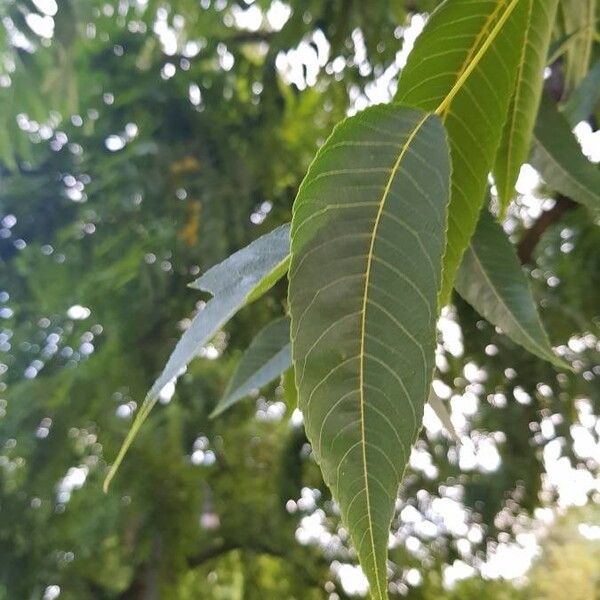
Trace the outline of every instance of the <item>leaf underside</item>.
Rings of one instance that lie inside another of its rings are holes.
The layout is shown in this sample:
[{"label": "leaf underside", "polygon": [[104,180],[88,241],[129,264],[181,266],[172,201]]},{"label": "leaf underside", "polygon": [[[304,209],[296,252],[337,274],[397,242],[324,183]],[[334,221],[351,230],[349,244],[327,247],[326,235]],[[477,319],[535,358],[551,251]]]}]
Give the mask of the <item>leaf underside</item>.
[{"label": "leaf underside", "polygon": [[282,277],[285,271],[281,272],[281,265],[287,261],[289,245],[289,225],[286,224],[261,237],[212,268],[189,286],[210,293],[214,296],[195,317],[176,345],[163,371],[157,379],[148,393],[104,482],[104,489],[107,489],[134,438],[156,403],[162,389],[170,382],[176,379],[201,349],[236,312],[250,301],[256,298],[256,290],[260,289],[264,294],[276,281],[274,273]]},{"label": "leaf underside", "polygon": [[386,565],[388,535],[399,484],[420,426],[434,367],[435,327],[449,192],[450,163],[444,129],[438,117],[399,106],[375,106],[341,123],[316,156],[296,198],[293,215],[289,296],[292,325],[292,354],[306,431],[325,480],[335,496],[376,600],[387,598]]},{"label": "leaf underside", "polygon": [[527,277],[523,271],[513,246],[501,227],[487,210],[483,209],[477,228],[470,245],[465,254],[455,281],[455,287],[459,294],[493,325],[498,327],[515,342],[539,357],[561,368],[570,368],[553,351],[540,319]]},{"label": "leaf underside", "polygon": [[[526,6],[522,0],[454,0],[443,3],[432,15],[424,31],[418,38],[400,77],[396,98],[399,102],[426,110],[439,110],[447,130],[452,159],[452,184],[448,220],[447,245],[444,258],[443,283],[440,295],[440,307],[448,302],[456,272],[476,226],[487,186],[487,176],[493,165],[514,84],[527,16]],[[469,72],[469,66],[476,62],[476,67]]]},{"label": "leaf underside", "polygon": [[517,75],[510,105],[494,167],[494,176],[499,198],[502,216],[513,198],[515,186],[521,166],[528,157],[536,116],[542,93],[544,68],[557,12],[558,0],[523,0],[527,6],[527,19],[524,35],[524,39],[517,67]]}]

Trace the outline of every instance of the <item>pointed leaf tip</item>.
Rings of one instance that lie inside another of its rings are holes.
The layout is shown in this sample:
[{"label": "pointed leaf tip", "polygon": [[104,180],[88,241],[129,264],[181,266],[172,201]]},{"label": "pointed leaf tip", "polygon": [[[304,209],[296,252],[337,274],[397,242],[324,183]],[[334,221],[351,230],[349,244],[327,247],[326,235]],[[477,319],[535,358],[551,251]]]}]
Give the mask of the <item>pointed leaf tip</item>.
[{"label": "pointed leaf tip", "polygon": [[307,433],[324,478],[338,504],[375,599],[387,599],[387,544],[398,488],[413,444],[420,429],[434,365],[435,327],[449,192],[450,160],[444,129],[439,117],[397,105],[372,107],[341,123],[318,153],[302,185],[294,205],[289,295],[292,324],[292,350],[299,401]]}]

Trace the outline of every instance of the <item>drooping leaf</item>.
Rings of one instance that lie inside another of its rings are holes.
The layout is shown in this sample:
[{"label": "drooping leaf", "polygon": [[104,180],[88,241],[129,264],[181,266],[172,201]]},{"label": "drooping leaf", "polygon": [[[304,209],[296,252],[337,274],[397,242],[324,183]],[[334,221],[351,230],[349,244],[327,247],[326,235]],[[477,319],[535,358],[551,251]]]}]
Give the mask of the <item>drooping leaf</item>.
[{"label": "drooping leaf", "polygon": [[212,418],[222,413],[241,399],[249,395],[254,390],[258,389],[274,380],[284,373],[291,365],[290,324],[289,317],[283,317],[268,324],[254,339],[241,359],[234,374],[228,384],[224,394],[211,414]]},{"label": "drooping leaf", "polygon": [[289,298],[292,323],[292,353],[301,408],[307,433],[326,482],[333,493],[371,586],[372,596],[378,600],[387,598],[386,565],[388,534],[398,487],[413,444],[419,430],[433,372],[437,294],[441,280],[441,260],[444,247],[450,171],[448,148],[442,123],[437,116],[398,106],[376,106],[341,123],[317,155],[301,187],[293,209]]},{"label": "drooping leaf", "polygon": [[586,76],[572,93],[562,107],[562,112],[565,116],[570,126],[573,127],[580,122],[589,118],[593,113],[596,106],[600,100],[600,60],[597,60]]},{"label": "drooping leaf", "polygon": [[399,80],[396,101],[426,110],[435,110],[443,119],[449,137],[452,160],[452,186],[448,220],[448,240],[444,258],[443,283],[440,294],[440,306],[448,303],[455,274],[464,252],[475,229],[487,186],[486,178],[492,168],[509,104],[522,44],[527,15],[526,6],[523,0],[449,0],[442,4],[432,15],[426,27],[417,40]]},{"label": "drooping leaf", "polygon": [[542,93],[544,67],[556,16],[558,0],[523,0],[527,6],[527,19],[521,53],[518,63],[515,86],[494,167],[494,175],[500,203],[501,215],[503,215],[513,198],[515,186],[521,166],[528,157],[536,116]]},{"label": "drooping leaf", "polygon": [[126,452],[146,418],[156,403],[162,389],[170,382],[175,380],[200,350],[223,325],[242,307],[257,296],[252,294],[258,288],[265,292],[276,282],[272,273],[280,273],[280,278],[286,272],[281,270],[281,263],[287,260],[289,248],[289,225],[284,225],[263,236],[210,269],[189,286],[210,293],[214,296],[194,318],[189,328],[185,331],[172,353],[163,371],[157,379],[148,393],[104,482],[104,488],[107,489]]},{"label": "drooping leaf", "polygon": [[531,158],[532,164],[541,174],[550,187],[574,201],[584,205],[596,212],[600,210],[600,171],[597,166],[592,164],[583,153],[565,118],[558,110],[554,102],[545,96],[541,103],[534,133],[535,141]]},{"label": "drooping leaf", "polygon": [[477,228],[470,245],[465,253],[455,281],[455,287],[459,294],[492,324],[498,327],[515,342],[534,354],[562,368],[570,368],[553,351],[538,314],[529,283],[522,269],[513,246],[501,227],[487,210],[483,210]]},{"label": "drooping leaf", "polygon": [[457,444],[461,443],[460,437],[457,432],[451,420],[451,418],[446,406],[432,388],[428,400],[429,405],[442,424],[447,433],[448,433]]}]

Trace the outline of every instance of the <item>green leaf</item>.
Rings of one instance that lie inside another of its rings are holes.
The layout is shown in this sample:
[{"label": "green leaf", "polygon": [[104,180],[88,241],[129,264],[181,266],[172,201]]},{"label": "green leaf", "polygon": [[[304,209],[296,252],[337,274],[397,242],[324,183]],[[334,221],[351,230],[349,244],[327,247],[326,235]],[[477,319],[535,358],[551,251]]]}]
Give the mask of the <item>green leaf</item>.
[{"label": "green leaf", "polygon": [[544,96],[541,103],[534,133],[535,142],[531,158],[532,164],[540,173],[550,187],[563,195],[596,211],[600,210],[600,170],[583,155],[581,148],[573,134],[565,118],[558,110],[553,101]]},{"label": "green leaf", "polygon": [[524,34],[524,39],[518,64],[515,86],[494,167],[494,176],[499,198],[501,215],[504,214],[514,195],[514,190],[521,166],[527,160],[538,108],[542,93],[544,67],[557,12],[558,0],[524,0],[527,7],[527,22]]},{"label": "green leaf", "polygon": [[582,121],[589,119],[600,99],[600,60],[598,60],[590,70],[586,76],[572,93],[562,107],[562,112],[565,116],[570,126],[573,127]]},{"label": "green leaf", "polygon": [[417,40],[399,80],[396,101],[426,110],[434,110],[443,118],[449,138],[452,158],[452,185],[448,219],[448,237],[444,260],[443,283],[439,299],[440,307],[448,302],[454,278],[464,252],[475,229],[487,186],[487,176],[493,165],[514,84],[527,16],[526,5],[522,0],[450,0],[443,3],[432,15],[426,27]]},{"label": "green leaf", "polygon": [[201,349],[224,324],[241,308],[255,297],[254,293],[257,288],[265,291],[274,283],[273,272],[281,273],[281,263],[287,259],[289,245],[289,225],[284,225],[263,236],[210,269],[202,276],[192,283],[190,287],[212,293],[213,297],[194,318],[189,328],[185,331],[172,353],[163,371],[157,379],[148,393],[104,482],[104,487],[106,491],[128,449],[156,402],[162,389],[169,383],[177,378],[191,360],[196,357]]},{"label": "green leaf", "polygon": [[434,365],[435,327],[449,192],[450,162],[444,129],[438,116],[394,105],[372,107],[340,124],[317,155],[298,193],[293,212],[289,296],[292,325],[292,353],[305,429],[326,482],[333,492],[376,600],[387,598],[386,565],[388,535],[398,488],[413,443],[421,427],[423,408],[428,396]]},{"label": "green leaf", "polygon": [[560,18],[559,22],[563,29],[563,33],[568,36],[573,34],[562,62],[565,89],[569,91],[576,87],[583,79],[588,71],[593,52],[594,40],[596,33],[597,0],[560,0]]},{"label": "green leaf", "polygon": [[483,210],[475,233],[458,272],[455,282],[455,287],[459,294],[492,324],[498,327],[515,342],[539,357],[550,362],[559,367],[569,369],[570,367],[554,354],[538,314],[529,283],[521,267],[514,247],[500,226],[487,210]]},{"label": "green leaf", "polygon": [[229,382],[224,394],[211,414],[211,418],[220,414],[249,394],[274,380],[286,371],[291,365],[290,324],[289,317],[283,317],[268,324],[254,339],[241,359],[233,376]]}]

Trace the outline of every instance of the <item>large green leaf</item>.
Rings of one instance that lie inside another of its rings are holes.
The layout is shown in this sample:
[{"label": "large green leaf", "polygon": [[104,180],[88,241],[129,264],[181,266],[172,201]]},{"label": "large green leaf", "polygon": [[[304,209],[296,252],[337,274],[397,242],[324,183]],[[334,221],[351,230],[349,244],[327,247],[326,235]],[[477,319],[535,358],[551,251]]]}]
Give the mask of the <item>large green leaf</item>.
[{"label": "large green leaf", "polygon": [[217,331],[242,307],[256,297],[255,290],[260,289],[263,293],[276,282],[275,274],[283,276],[282,264],[287,264],[289,245],[289,225],[284,225],[263,236],[210,269],[189,286],[210,293],[214,296],[194,318],[189,328],[185,331],[172,353],[163,371],[157,379],[148,393],[104,482],[104,488],[107,489],[126,452],[143,423],[156,403],[162,389],[179,375]]},{"label": "large green leaf", "polygon": [[554,102],[545,96],[541,103],[534,133],[535,141],[531,158],[532,164],[541,174],[550,187],[573,200],[586,206],[594,211],[600,210],[600,170],[585,157],[565,118],[558,110]]},{"label": "large green leaf", "polygon": [[224,394],[213,411],[211,417],[217,416],[254,391],[271,382],[284,373],[291,365],[290,322],[289,317],[283,317],[268,324],[254,339],[241,359],[234,374],[228,384]]},{"label": "large green leaf", "polygon": [[491,323],[499,328],[514,341],[541,358],[563,368],[570,368],[553,351],[539,317],[528,280],[521,267],[514,247],[500,226],[487,210],[483,210],[476,230],[456,277],[455,286],[460,295]]},{"label": "large green leaf", "polygon": [[542,94],[544,69],[552,32],[556,18],[558,0],[524,0],[527,6],[527,21],[518,65],[514,91],[504,128],[494,167],[494,176],[500,202],[501,214],[504,214],[514,195],[514,190],[521,166],[527,160],[538,108]]},{"label": "large green leaf", "polygon": [[426,110],[435,110],[443,119],[448,133],[452,159],[452,185],[448,221],[448,237],[444,260],[443,284],[440,294],[440,306],[448,302],[454,278],[464,252],[475,229],[487,186],[487,176],[493,165],[514,84],[527,18],[527,7],[524,0],[448,0],[433,13],[425,29],[418,39],[399,80],[396,101]]},{"label": "large green leaf", "polygon": [[441,280],[441,260],[444,247],[450,171],[449,152],[441,120],[436,116],[400,106],[376,106],[341,123],[317,155],[298,193],[292,221],[289,299],[292,322],[292,351],[299,397],[307,434],[327,484],[331,488],[370,584],[374,599],[387,598],[386,563],[388,535],[398,488],[413,443],[419,430],[433,372],[437,294]]}]

